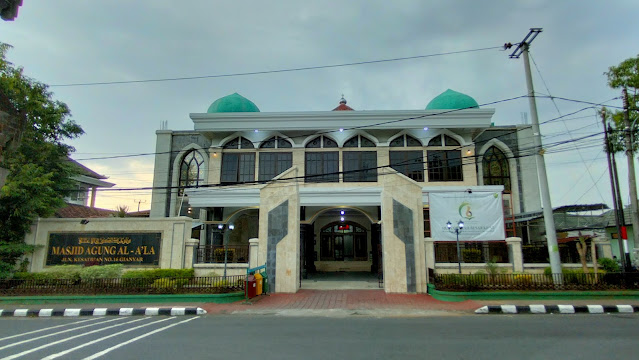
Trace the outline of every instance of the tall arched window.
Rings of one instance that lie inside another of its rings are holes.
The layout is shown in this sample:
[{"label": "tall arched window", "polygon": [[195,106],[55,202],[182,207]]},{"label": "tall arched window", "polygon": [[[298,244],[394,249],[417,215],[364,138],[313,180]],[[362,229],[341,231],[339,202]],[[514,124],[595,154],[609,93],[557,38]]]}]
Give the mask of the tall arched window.
[{"label": "tall arched window", "polygon": [[[339,151],[307,151],[305,153],[305,182],[339,182]],[[308,142],[306,146],[307,149],[313,149],[336,148],[338,147],[337,143],[333,140],[323,135],[321,135]]]},{"label": "tall arched window", "polygon": [[204,161],[203,157],[197,150],[193,149],[186,154],[183,158],[180,167],[179,179],[180,195],[181,195],[185,187],[199,186],[203,181],[201,167]]},{"label": "tall arched window", "polygon": [[424,180],[424,165],[422,145],[420,141],[409,135],[404,134],[392,140],[389,145],[392,148],[408,148],[412,146],[413,150],[392,150],[389,152],[390,160],[390,166],[394,169],[412,179],[416,181],[423,182]]},{"label": "tall arched window", "polygon": [[484,153],[482,162],[483,172],[483,177],[484,185],[503,185],[506,192],[511,190],[509,166],[508,161],[504,153],[495,146],[492,146]]},{"label": "tall arched window", "polygon": [[255,152],[241,151],[238,150],[254,149],[253,143],[249,140],[243,137],[238,137],[228,142],[223,146],[224,150],[222,158],[221,181],[222,184],[230,184],[247,182],[251,182],[255,181]]}]

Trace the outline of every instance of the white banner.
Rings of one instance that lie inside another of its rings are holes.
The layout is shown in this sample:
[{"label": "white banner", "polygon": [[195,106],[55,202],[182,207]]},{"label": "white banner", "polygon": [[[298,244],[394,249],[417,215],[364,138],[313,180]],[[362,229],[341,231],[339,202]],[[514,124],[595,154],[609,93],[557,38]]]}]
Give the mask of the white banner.
[{"label": "white banner", "polygon": [[[456,241],[456,235],[455,230],[461,220],[464,226],[459,233],[459,241],[480,241],[505,240],[505,235],[502,194],[498,192],[456,192],[442,193],[434,192],[429,194],[430,216],[431,236],[436,241]],[[452,225],[451,230],[446,226],[449,221]]]}]

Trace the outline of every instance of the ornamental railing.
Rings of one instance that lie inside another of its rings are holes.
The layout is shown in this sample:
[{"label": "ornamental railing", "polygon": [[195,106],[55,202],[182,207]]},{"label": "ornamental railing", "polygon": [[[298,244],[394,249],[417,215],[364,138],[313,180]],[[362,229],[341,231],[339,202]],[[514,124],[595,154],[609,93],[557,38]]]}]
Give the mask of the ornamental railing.
[{"label": "ornamental railing", "polygon": [[196,255],[197,263],[249,263],[249,245],[229,245],[225,246],[221,245],[199,245],[196,250]]},{"label": "ornamental railing", "polygon": [[95,295],[116,294],[120,295],[133,294],[208,294],[225,293],[244,290],[246,277],[242,274],[237,276],[215,277],[171,278],[152,279],[148,278],[124,278],[102,279],[4,279],[0,280],[0,296],[63,295]]}]

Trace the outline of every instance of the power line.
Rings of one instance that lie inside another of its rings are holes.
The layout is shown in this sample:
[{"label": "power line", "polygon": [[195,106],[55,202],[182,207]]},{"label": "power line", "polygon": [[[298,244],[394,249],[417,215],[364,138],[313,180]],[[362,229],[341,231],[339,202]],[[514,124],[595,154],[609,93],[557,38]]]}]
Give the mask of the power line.
[{"label": "power line", "polygon": [[282,69],[232,73],[183,77],[163,78],[154,79],[134,80],[96,82],[58,84],[50,85],[52,87],[65,87],[86,86],[107,85],[126,84],[160,82],[191,80],[213,78],[218,78],[244,76],[268,74],[313,70],[371,64],[410,60],[449,55],[483,51],[488,50],[501,49],[501,46],[494,46],[481,48],[420,55],[414,56],[374,60],[335,64],[310,66]]}]

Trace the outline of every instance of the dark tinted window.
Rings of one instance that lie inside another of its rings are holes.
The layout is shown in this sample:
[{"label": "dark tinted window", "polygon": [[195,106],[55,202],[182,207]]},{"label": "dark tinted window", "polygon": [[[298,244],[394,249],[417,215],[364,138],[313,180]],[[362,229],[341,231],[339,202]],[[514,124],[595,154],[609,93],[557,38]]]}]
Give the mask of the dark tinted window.
[{"label": "dark tinted window", "polygon": [[288,169],[292,166],[292,153],[276,152],[272,153],[260,153],[259,158],[259,174],[258,181],[265,181],[270,180],[284,171]]},{"label": "dark tinted window", "polygon": [[403,174],[416,181],[424,181],[424,172],[423,151],[390,151],[390,166],[394,169]]},{"label": "dark tinted window", "polygon": [[339,152],[307,152],[305,155],[305,182],[339,182]]},{"label": "dark tinted window", "polygon": [[344,182],[373,182],[377,181],[377,153],[374,151],[345,151],[343,154],[343,160]]}]

